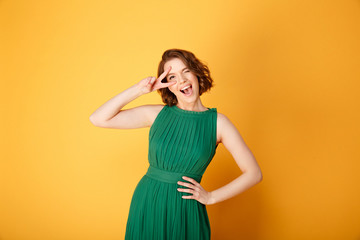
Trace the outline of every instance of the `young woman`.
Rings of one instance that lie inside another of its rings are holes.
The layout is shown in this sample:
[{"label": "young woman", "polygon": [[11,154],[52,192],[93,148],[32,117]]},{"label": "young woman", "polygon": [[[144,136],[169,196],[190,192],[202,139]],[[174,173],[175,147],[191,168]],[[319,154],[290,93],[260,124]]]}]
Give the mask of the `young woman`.
[{"label": "young woman", "polygon": [[[148,155],[149,167],[145,175],[141,178],[134,191],[130,206],[126,229],[125,240],[144,239],[193,240],[210,239],[210,225],[206,209],[206,205],[214,204],[230,198],[242,192],[258,183],[262,180],[262,173],[252,153],[236,128],[224,114],[217,112],[217,108],[206,108],[201,101],[200,96],[214,85],[208,67],[204,64],[191,52],[180,49],[169,49],[163,53],[162,59],[159,64],[157,78],[153,77],[146,78],[120,93],[98,108],[90,117],[91,122],[97,127],[124,129],[149,127],[149,151]],[[231,153],[243,174],[223,187],[212,191],[205,190],[200,184],[202,176],[214,156],[219,143],[223,143],[227,150]],[[155,91],[159,92],[165,105],[152,104],[145,105],[123,110],[124,106],[141,95]]]}]

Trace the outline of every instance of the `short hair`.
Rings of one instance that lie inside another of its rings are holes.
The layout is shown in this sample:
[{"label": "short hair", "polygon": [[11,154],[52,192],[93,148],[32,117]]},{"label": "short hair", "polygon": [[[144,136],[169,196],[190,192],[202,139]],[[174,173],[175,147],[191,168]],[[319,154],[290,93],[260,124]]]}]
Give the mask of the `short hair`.
[{"label": "short hair", "polygon": [[[177,58],[183,61],[184,64],[197,76],[199,84],[199,97],[203,93],[209,91],[214,85],[208,66],[198,59],[192,52],[186,50],[174,48],[166,50],[163,54],[162,59],[158,66],[157,79],[164,71],[164,66],[166,62],[172,59]],[[175,94],[174,94],[167,88],[161,88],[157,90],[161,96],[164,103],[169,106],[176,105],[178,101]],[[165,77],[161,82],[166,82],[167,80]]]}]

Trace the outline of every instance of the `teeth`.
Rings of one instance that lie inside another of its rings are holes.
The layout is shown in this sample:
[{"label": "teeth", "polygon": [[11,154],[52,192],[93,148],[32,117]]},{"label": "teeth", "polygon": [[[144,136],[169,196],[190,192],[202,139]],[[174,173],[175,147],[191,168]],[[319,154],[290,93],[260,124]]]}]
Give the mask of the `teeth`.
[{"label": "teeth", "polygon": [[180,90],[184,90],[190,87],[190,85],[186,86],[188,87],[184,87],[183,89]]}]

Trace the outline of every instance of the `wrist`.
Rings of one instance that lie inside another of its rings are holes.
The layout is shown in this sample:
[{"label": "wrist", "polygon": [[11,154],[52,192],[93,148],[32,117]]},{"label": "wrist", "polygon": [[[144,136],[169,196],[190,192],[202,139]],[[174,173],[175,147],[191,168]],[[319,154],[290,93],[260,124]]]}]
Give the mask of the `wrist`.
[{"label": "wrist", "polygon": [[209,197],[210,195],[207,205],[211,205],[216,203],[215,198],[214,200],[213,192],[209,192]]}]

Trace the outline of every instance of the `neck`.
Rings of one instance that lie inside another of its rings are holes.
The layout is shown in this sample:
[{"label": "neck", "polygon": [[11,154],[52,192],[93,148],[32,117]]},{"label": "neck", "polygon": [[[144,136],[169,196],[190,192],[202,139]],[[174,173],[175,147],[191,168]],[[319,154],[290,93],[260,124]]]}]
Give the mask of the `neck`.
[{"label": "neck", "polygon": [[194,111],[203,111],[208,109],[202,104],[202,103],[200,99],[196,100],[198,101],[192,102],[184,102],[178,101],[178,103],[176,105],[177,107],[185,110]]}]

